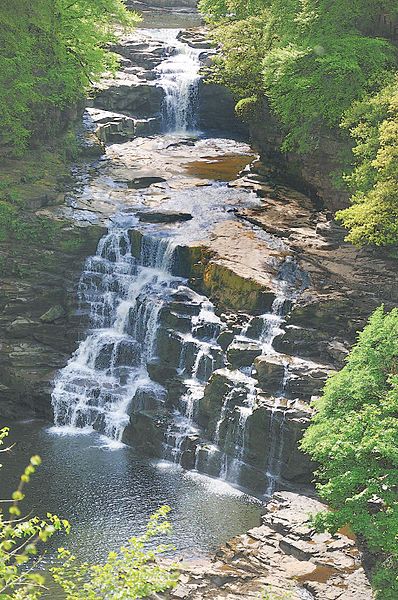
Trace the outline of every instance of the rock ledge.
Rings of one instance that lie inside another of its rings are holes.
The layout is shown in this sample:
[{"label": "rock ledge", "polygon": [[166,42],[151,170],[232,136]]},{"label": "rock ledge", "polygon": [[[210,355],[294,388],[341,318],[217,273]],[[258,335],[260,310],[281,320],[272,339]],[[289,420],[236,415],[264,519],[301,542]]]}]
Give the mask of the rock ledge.
[{"label": "rock ledge", "polygon": [[340,532],[333,536],[327,533],[319,534],[311,527],[310,516],[327,508],[313,498],[287,492],[275,494],[268,504],[260,526],[232,540],[219,550],[211,561],[203,563],[182,563],[180,582],[175,590],[161,597],[165,599],[202,600],[229,600],[260,599],[270,594],[270,598],[296,600],[372,600],[373,594],[361,564],[361,556],[353,536]]}]

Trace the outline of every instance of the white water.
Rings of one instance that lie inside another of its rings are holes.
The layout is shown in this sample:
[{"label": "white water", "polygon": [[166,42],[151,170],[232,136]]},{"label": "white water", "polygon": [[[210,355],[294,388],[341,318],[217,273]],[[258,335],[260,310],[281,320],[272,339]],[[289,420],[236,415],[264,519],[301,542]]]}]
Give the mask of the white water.
[{"label": "white water", "polygon": [[[185,448],[184,446],[191,436],[198,437],[199,429],[195,422],[197,402],[203,397],[205,386],[216,367],[216,356],[221,350],[215,339],[221,328],[221,321],[215,314],[213,305],[207,298],[197,295],[196,300],[200,305],[200,310],[197,316],[192,316],[192,334],[182,335],[183,340],[179,363],[179,373],[186,391],[180,398],[179,407],[175,412],[174,419],[170,426],[166,437],[165,456],[174,462],[181,463]],[[190,367],[189,353],[188,349],[193,347],[193,365]],[[206,340],[195,336],[206,334]]]},{"label": "white water", "polygon": [[200,54],[204,52],[190,47],[177,39],[180,30],[169,29],[151,31],[151,37],[167,43],[167,58],[155,69],[159,77],[158,85],[164,89],[165,95],[163,110],[164,130],[178,134],[196,132],[198,127],[198,91],[200,79]]},{"label": "white water", "polygon": [[55,426],[63,428],[90,431],[94,429],[102,432],[115,443],[121,443],[124,430],[129,422],[128,410],[138,390],[150,386],[157,394],[159,386],[149,379],[145,364],[154,356],[159,312],[168,293],[177,288],[181,280],[170,274],[173,260],[173,245],[170,241],[160,238],[143,237],[140,256],[137,261],[132,255],[128,229],[112,226],[107,234],[100,240],[96,256],[88,258],[79,284],[79,298],[82,306],[87,306],[92,327],[65,368],[58,375],[52,395]]}]

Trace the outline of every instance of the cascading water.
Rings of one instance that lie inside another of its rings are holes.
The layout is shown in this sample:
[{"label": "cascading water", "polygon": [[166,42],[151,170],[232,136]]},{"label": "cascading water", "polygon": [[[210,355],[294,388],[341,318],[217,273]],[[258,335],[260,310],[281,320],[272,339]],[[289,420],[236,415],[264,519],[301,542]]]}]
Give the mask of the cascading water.
[{"label": "cascading water", "polygon": [[184,133],[196,131],[198,126],[198,93],[200,78],[200,55],[202,51],[192,48],[187,44],[178,41],[179,30],[163,30],[158,34],[167,45],[166,52],[168,57],[155,69],[159,77],[158,85],[164,89],[165,93],[163,108],[164,131],[175,133]]},{"label": "cascading water", "polygon": [[121,442],[124,430],[129,421],[128,409],[138,390],[143,387],[152,386],[157,391],[158,386],[150,381],[145,365],[154,355],[159,312],[168,293],[180,284],[182,280],[172,276],[173,245],[168,239],[143,236],[139,259],[132,256],[128,229],[112,226],[107,234],[100,240],[96,256],[88,258],[79,285],[79,297],[81,306],[88,306],[91,328],[66,367],[59,373],[52,395],[55,426],[100,431],[116,443]]},{"label": "cascading water", "polygon": [[180,399],[178,408],[175,412],[173,422],[170,426],[166,437],[165,448],[165,457],[181,464],[188,440],[193,436],[198,436],[199,429],[195,423],[195,415],[197,402],[203,397],[205,386],[212,373],[216,368],[221,366],[218,357],[221,350],[216,341],[216,337],[221,331],[221,321],[215,314],[213,305],[204,297],[197,296],[196,300],[201,306],[199,313],[192,318],[192,334],[184,335],[179,362],[179,372],[185,391]]},{"label": "cascading water", "polygon": [[[188,468],[196,468],[234,484],[243,484],[247,457],[251,421],[258,406],[259,389],[252,363],[241,367],[228,364],[228,351],[221,347],[219,337],[228,327],[209,300],[186,287],[186,280],[175,275],[176,245],[167,237],[143,234],[140,252],[134,257],[128,229],[138,224],[133,216],[127,223],[120,219],[100,241],[96,255],[88,259],[79,286],[80,304],[89,314],[91,328],[66,367],[58,374],[52,397],[56,427],[68,430],[100,431],[116,445],[123,442],[126,427],[140,410],[147,390],[163,406],[160,419],[165,425],[163,432],[163,457]],[[156,69],[159,84],[165,91],[163,111],[164,129],[171,133],[190,133],[197,128],[200,51],[178,41],[178,30],[154,30],[149,35],[166,45],[166,58]],[[262,356],[276,355],[272,342],[281,330],[287,304],[294,294],[296,265],[287,258],[280,273],[275,300],[269,313],[248,320],[247,325],[234,330],[233,342],[257,345]],[[275,401],[268,433],[270,440],[267,464],[264,470],[266,496],[275,490],[281,473],[285,412],[279,408],[286,387],[282,381],[282,388]],[[205,433],[198,410],[214,373],[224,371],[231,384],[214,414],[211,427]],[[155,374],[161,340],[173,340],[174,348],[178,347],[176,365],[166,356],[163,374]],[[220,199],[223,188],[217,187],[217,211],[226,210]],[[175,307],[181,295],[189,299],[181,302],[182,314]]]}]

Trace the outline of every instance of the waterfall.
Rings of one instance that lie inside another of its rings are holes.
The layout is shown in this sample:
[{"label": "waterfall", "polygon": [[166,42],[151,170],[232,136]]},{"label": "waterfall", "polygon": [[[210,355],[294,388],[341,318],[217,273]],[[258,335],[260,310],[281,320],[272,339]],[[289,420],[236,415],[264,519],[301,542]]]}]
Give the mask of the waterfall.
[{"label": "waterfall", "polygon": [[155,389],[160,387],[150,381],[145,365],[154,356],[159,313],[169,292],[177,288],[182,281],[171,274],[173,259],[173,245],[168,239],[144,236],[142,240],[140,256],[136,258],[132,255],[128,229],[112,226],[108,232],[99,242],[96,255],[87,259],[78,290],[80,304],[88,310],[91,328],[65,368],[61,370],[56,379],[52,397],[55,426],[88,431],[98,430],[116,443],[121,443],[124,430],[129,422],[128,410],[140,388],[151,386]]},{"label": "waterfall", "polygon": [[198,94],[200,78],[200,55],[203,51],[192,48],[187,44],[179,41],[177,36],[180,30],[162,30],[158,32],[151,32],[152,37],[157,36],[167,43],[166,53],[168,57],[155,69],[159,77],[158,85],[163,88],[165,95],[163,107],[163,122],[165,131],[176,133],[196,132],[198,125]]},{"label": "waterfall", "polygon": [[[179,254],[167,234],[142,235],[140,251],[131,245],[129,228],[137,223],[111,224],[108,232],[99,242],[96,255],[87,259],[78,287],[80,307],[89,316],[90,328],[72,357],[56,378],[52,398],[55,426],[62,431],[100,431],[116,446],[129,437],[126,428],[143,405],[143,397],[149,388],[155,401],[153,411],[141,409],[147,419],[153,418],[162,436],[159,443],[164,458],[188,468],[196,468],[234,484],[244,484],[253,451],[250,445],[250,430],[263,396],[252,365],[256,356],[275,356],[274,339],[281,331],[288,304],[294,297],[298,268],[291,258],[284,259],[276,284],[276,297],[268,313],[258,317],[219,315],[211,301],[187,287],[187,280],[175,275]],[[158,78],[155,83],[164,89],[163,119],[164,131],[171,133],[192,133],[198,128],[198,94],[200,78],[200,51],[178,40],[178,30],[152,30],[146,35],[161,42],[159,52],[165,47],[165,59],[155,68]],[[282,474],[286,410],[281,405],[289,377],[289,366],[285,364],[285,374],[278,394],[271,409],[270,424],[263,457],[260,443],[258,471],[267,496],[273,493]],[[224,372],[227,382],[209,411],[201,410],[201,401],[206,400],[206,385],[211,386],[214,372]],[[236,341],[255,353],[250,360],[235,363],[229,352]],[[213,186],[208,193],[217,193],[217,202],[226,210],[219,198],[224,188]],[[223,331],[229,341],[220,341]]]},{"label": "waterfall", "polygon": [[265,494],[266,497],[271,497],[276,489],[282,468],[281,460],[284,448],[284,428],[286,416],[286,410],[280,410],[280,401],[284,398],[289,378],[289,368],[287,364],[284,364],[284,373],[280,390],[276,395],[271,413],[270,425],[269,430],[270,447],[268,459],[268,464],[266,472],[267,480],[267,486]]},{"label": "waterfall", "polygon": [[192,333],[183,336],[179,365],[179,372],[182,383],[186,390],[179,400],[179,406],[175,412],[173,421],[170,425],[166,436],[164,457],[182,465],[183,455],[190,437],[198,437],[199,429],[195,422],[197,402],[203,397],[205,385],[216,368],[221,366],[217,357],[221,351],[216,341],[216,337],[221,331],[221,320],[215,314],[213,306],[206,297],[196,296],[201,308],[198,315],[192,317],[191,323]]}]

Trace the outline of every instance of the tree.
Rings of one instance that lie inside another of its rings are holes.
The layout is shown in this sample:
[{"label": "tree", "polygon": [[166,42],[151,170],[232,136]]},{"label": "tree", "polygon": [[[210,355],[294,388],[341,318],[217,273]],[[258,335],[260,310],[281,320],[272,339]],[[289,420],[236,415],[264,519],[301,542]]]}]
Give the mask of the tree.
[{"label": "tree", "polygon": [[115,56],[106,46],[115,39],[115,25],[130,28],[138,22],[138,17],[134,13],[128,12],[122,0],[21,0],[2,0],[0,11],[0,143],[3,153],[21,154],[35,138],[44,139],[64,126],[69,112],[81,101],[93,81],[97,81],[104,71],[114,69],[116,64]]},{"label": "tree", "polygon": [[253,0],[201,0],[199,6],[213,28],[213,36],[220,46],[220,52],[213,62],[210,80],[227,85],[236,96],[238,113],[244,117],[260,119],[261,98],[265,97],[280,122],[284,136],[281,150],[302,153],[316,152],[328,132],[339,133],[349,146],[347,130],[355,141],[353,165],[345,165],[347,183],[352,193],[352,206],[336,215],[349,231],[348,240],[355,244],[398,245],[398,160],[396,146],[398,127],[397,73],[397,50],[390,40],[383,39],[375,26],[383,13],[398,15],[398,6],[395,0]]},{"label": "tree", "polygon": [[149,597],[152,593],[164,591],[175,586],[179,575],[175,568],[159,564],[156,560],[158,556],[171,549],[169,545],[160,545],[152,549],[148,546],[154,537],[170,531],[171,525],[166,519],[170,508],[164,505],[149,520],[146,531],[142,536],[131,538],[126,546],[122,546],[119,553],[113,552],[109,553],[106,563],[102,565],[94,565],[86,563],[79,564],[74,556],[65,549],[59,549],[59,555],[62,565],[51,569],[54,579],[62,588],[66,595],[66,600],[96,600],[100,597],[115,600],[129,600]]},{"label": "tree", "polygon": [[331,4],[328,0],[254,0],[247,2],[236,0],[202,0],[199,7],[215,27],[214,36],[221,45],[221,54],[212,67],[214,79],[231,87],[238,100],[252,96],[254,84],[257,96],[266,96],[286,131],[283,149],[305,151],[316,149],[323,128],[338,127],[344,113],[354,101],[380,88],[385,80],[385,74],[395,68],[396,53],[392,44],[385,40],[364,35],[359,28],[377,19],[383,4],[387,7],[394,3],[375,0],[340,0]]},{"label": "tree", "polygon": [[318,526],[334,532],[348,523],[353,531],[364,540],[369,551],[377,557],[378,565],[373,578],[373,584],[380,600],[393,600],[398,597],[398,308],[386,313],[382,306],[373,314],[350,354],[345,367],[327,381],[322,398],[315,402],[316,413],[302,443],[302,447],[320,465],[316,475],[320,494],[333,510],[318,515],[315,520]]},{"label": "tree", "polygon": [[397,144],[398,132],[398,76],[395,76],[379,93],[356,102],[346,114],[342,125],[349,130],[356,143],[354,148],[355,166],[354,171],[345,178],[353,192],[351,207],[338,212],[336,216],[350,232],[347,239],[357,245],[372,244],[378,246],[393,246],[398,244],[398,148]]},{"label": "tree", "polygon": [[[21,476],[18,487],[9,500],[3,499],[0,504],[7,507],[0,509],[0,599],[5,600],[37,600],[43,593],[45,580],[43,576],[34,570],[38,563],[33,559],[37,554],[37,543],[46,541],[58,531],[69,531],[69,523],[48,512],[46,520],[38,517],[23,517],[20,506],[24,498],[23,488],[41,463],[40,457],[33,456]],[[4,441],[9,432],[8,428],[2,428],[0,432],[0,446],[4,445]],[[3,448],[0,452],[5,454],[11,448]],[[29,568],[22,567],[31,560]]]}]

